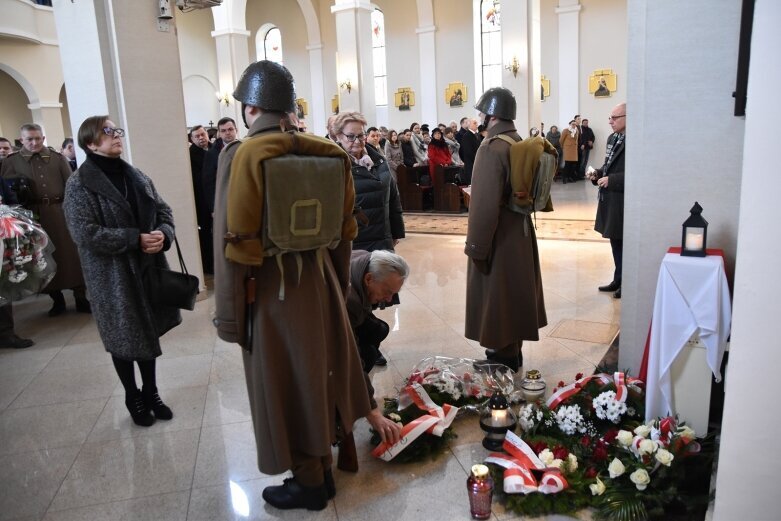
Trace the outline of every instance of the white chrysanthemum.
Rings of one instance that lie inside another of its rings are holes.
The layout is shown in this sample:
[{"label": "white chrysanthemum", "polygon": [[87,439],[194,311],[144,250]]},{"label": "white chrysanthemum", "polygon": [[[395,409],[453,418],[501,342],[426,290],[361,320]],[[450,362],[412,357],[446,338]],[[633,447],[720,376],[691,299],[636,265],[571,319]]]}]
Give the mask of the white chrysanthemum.
[{"label": "white chrysanthemum", "polygon": [[556,421],[560,430],[567,435],[572,435],[581,428],[585,428],[583,424],[584,420],[580,410],[579,406],[575,405],[560,407],[556,412]]},{"label": "white chrysanthemum", "polygon": [[605,391],[598,396],[593,401],[593,405],[597,417],[604,420],[608,420],[614,423],[619,423],[622,415],[627,411],[626,404],[615,400],[616,394],[614,391]]}]

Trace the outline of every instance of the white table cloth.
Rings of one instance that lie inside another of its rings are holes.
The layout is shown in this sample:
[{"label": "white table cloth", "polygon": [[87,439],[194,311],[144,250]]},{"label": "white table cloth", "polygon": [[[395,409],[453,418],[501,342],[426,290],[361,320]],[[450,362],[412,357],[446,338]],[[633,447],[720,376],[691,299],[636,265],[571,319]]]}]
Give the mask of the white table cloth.
[{"label": "white table cloth", "polygon": [[663,259],[658,278],[649,343],[646,389],[646,420],[669,415],[676,412],[673,396],[670,370],[673,363],[693,333],[697,332],[707,351],[706,361],[717,381],[721,380],[720,368],[731,326],[731,309],[730,296],[722,256],[710,255],[706,257],[686,257],[676,253],[667,253]]}]

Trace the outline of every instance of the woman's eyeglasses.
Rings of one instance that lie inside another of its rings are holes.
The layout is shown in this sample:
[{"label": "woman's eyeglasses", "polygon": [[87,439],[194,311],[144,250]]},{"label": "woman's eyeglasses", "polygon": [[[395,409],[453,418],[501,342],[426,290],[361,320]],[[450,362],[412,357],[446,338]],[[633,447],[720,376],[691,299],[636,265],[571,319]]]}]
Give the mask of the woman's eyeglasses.
[{"label": "woman's eyeglasses", "polygon": [[362,142],[366,141],[367,135],[365,134],[356,134],[358,135],[344,134],[345,133],[341,134],[346,138],[348,142],[354,142],[357,140],[362,141]]},{"label": "woman's eyeglasses", "polygon": [[124,137],[125,135],[125,130],[121,128],[104,127],[102,130],[105,135],[112,137]]}]

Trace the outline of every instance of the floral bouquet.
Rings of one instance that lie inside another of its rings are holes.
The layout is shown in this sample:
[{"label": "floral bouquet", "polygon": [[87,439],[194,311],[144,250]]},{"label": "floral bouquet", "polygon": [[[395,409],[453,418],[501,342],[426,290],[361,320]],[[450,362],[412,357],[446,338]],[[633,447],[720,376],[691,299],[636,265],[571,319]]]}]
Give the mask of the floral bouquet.
[{"label": "floral bouquet", "polygon": [[56,265],[52,257],[54,248],[44,230],[32,218],[32,213],[18,206],[9,206],[0,204],[0,258],[2,258],[2,267],[0,271],[0,304],[21,299],[32,294],[38,293],[55,277]]},{"label": "floral bouquet", "polygon": [[402,425],[402,440],[397,448],[381,446],[379,434],[373,433],[372,444],[378,447],[373,451],[376,457],[401,463],[413,462],[435,457],[445,450],[448,442],[457,436],[450,426],[455,417],[466,411],[480,411],[496,389],[510,396],[514,393],[513,371],[501,364],[476,366],[473,359],[434,356],[426,358],[415,365],[396,398],[385,398],[384,415]]},{"label": "floral bouquet", "polygon": [[[712,450],[709,442],[698,443],[693,430],[671,417],[644,423],[644,395],[642,382],[617,373],[612,376],[600,374],[584,378],[580,375],[570,386],[561,382],[544,405],[528,404],[518,415],[523,432],[514,445],[505,440],[505,448],[511,456],[493,454],[488,458],[498,489],[503,490],[506,507],[518,514],[531,516],[571,513],[589,506],[596,508],[596,518],[617,521],[643,520],[652,517],[670,518],[673,509],[693,509],[707,504]],[[519,471],[525,477],[522,488],[517,485]]]}]

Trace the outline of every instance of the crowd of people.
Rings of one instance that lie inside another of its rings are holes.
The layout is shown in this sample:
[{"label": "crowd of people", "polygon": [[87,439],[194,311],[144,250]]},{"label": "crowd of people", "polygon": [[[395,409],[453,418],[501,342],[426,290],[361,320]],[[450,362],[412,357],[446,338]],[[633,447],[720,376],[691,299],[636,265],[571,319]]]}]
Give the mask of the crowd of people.
[{"label": "crowd of people", "polygon": [[[360,112],[342,112],[330,118],[325,138],[304,132],[296,114],[295,81],[282,65],[266,60],[250,64],[239,80],[233,97],[240,101],[248,138],[239,141],[234,119],[220,119],[214,140],[201,125],[188,131],[192,179],[204,272],[214,274],[214,324],[221,339],[241,345],[260,470],[269,476],[291,470],[293,476],[263,490],[263,499],[275,508],[321,510],[336,493],[330,446],[339,442],[338,468],[357,471],[352,425],[363,417],[387,444],[400,442],[401,426],[383,416],[374,397],[369,371],[388,362],[379,348],[391,330],[374,310],[400,304],[399,294],[411,270],[395,248],[406,235],[396,176],[398,166],[429,166],[431,176],[438,165],[462,167],[458,182],[473,187],[464,253],[468,257],[465,336],[484,346],[486,359],[478,364],[504,364],[517,372],[523,364],[522,342],[539,340],[539,329],[547,325],[538,249],[531,216],[508,207],[511,144],[522,140],[515,126],[516,100],[508,88],[489,88],[475,105],[480,117],[431,126],[414,122],[401,131],[371,126]],[[157,391],[155,359],[162,354],[160,336],[181,323],[181,312],[150,299],[146,274],[150,268],[167,268],[165,253],[175,242],[174,216],[149,177],[122,159],[124,131],[106,115],[95,115],[80,124],[76,142],[87,158],[76,170],[72,138],[64,142],[59,152],[43,146],[44,136],[38,124],[21,127],[21,150],[13,152],[10,142],[0,137],[2,202],[31,208],[56,246],[57,275],[45,290],[52,299],[51,317],[65,312],[64,290],[72,290],[77,311],[91,313],[125,392],[125,403],[133,423],[145,427],[174,416]],[[603,166],[596,170],[586,167],[595,136],[577,115],[562,134],[554,127],[545,135],[561,154],[565,183],[587,175],[600,190],[596,229],[610,239],[616,266],[613,282],[599,290],[620,292],[623,206],[623,159],[626,107],[619,104],[609,118],[614,131]],[[14,335],[11,305],[0,306],[0,347],[25,348],[33,342]],[[142,388],[135,381],[135,365],[140,369]]]}]

